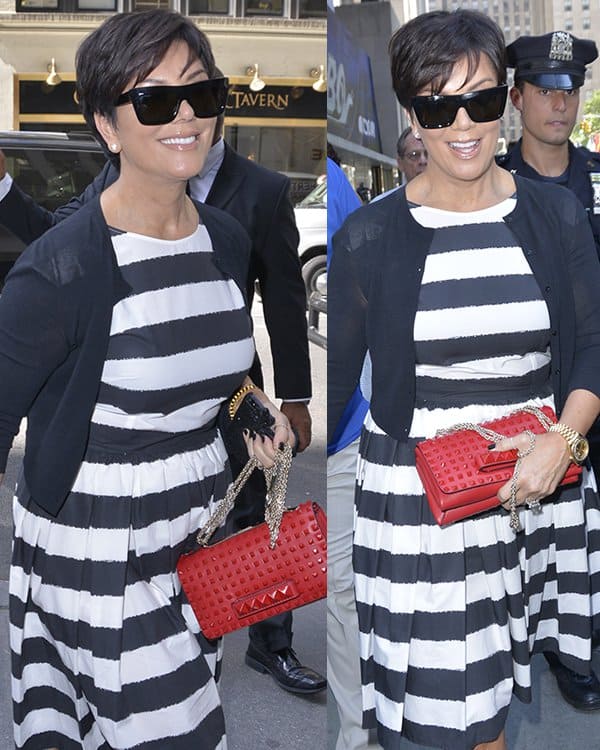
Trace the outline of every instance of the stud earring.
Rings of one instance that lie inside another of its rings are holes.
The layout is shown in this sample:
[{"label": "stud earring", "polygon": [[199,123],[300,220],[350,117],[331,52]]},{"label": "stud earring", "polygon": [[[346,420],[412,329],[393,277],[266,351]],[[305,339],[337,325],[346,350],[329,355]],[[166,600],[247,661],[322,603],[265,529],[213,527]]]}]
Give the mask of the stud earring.
[{"label": "stud earring", "polygon": [[110,147],[111,151],[116,152],[117,152],[119,148],[118,145],[119,144],[113,143],[109,145],[111,146]]},{"label": "stud earring", "polygon": [[420,132],[414,131],[414,137],[419,140],[421,140]]}]

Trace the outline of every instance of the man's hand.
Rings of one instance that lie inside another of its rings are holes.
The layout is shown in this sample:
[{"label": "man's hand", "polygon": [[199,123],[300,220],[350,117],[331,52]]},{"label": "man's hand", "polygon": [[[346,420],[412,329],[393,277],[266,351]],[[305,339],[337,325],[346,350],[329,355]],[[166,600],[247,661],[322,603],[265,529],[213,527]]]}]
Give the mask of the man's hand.
[{"label": "man's hand", "polygon": [[5,156],[1,149],[0,152],[0,179],[2,179],[6,174],[6,165]]},{"label": "man's hand", "polygon": [[280,409],[283,414],[287,417],[293,429],[295,429],[298,435],[298,439],[297,452],[301,452],[309,446],[311,441],[311,432],[312,420],[307,405],[300,402],[282,402]]}]

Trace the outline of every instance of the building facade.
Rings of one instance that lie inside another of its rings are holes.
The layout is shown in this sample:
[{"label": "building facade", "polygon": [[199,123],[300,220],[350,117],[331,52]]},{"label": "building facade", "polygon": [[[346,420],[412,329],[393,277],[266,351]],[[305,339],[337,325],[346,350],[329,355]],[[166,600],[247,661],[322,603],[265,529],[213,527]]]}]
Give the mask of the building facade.
[{"label": "building facade", "polygon": [[325,171],[326,141],[326,0],[176,0],[168,4],[162,0],[0,0],[0,130],[80,130],[85,126],[75,98],[74,56],[80,41],[112,12],[169,7],[189,15],[210,39],[217,63],[232,85],[226,113],[225,132],[227,139],[240,153],[270,168],[313,179]]},{"label": "building facade", "polygon": [[[375,100],[382,153],[389,160],[381,165],[384,189],[390,179],[390,159],[395,157],[395,139],[408,123],[405,113],[398,107],[392,89],[387,50],[388,41],[397,27],[415,16],[428,11],[467,8],[480,11],[493,18],[503,31],[507,44],[524,35],[538,35],[562,29],[582,38],[594,38],[594,29],[600,28],[600,2],[596,0],[367,0],[335,0],[335,12],[353,34],[357,44],[368,53],[373,74]],[[502,122],[499,150],[519,138],[521,129],[520,116],[508,102]],[[581,95],[582,104],[591,93],[600,87],[600,60],[596,60],[588,69]],[[351,159],[346,148],[344,152],[347,171],[356,163],[364,165],[357,174],[363,180],[373,174],[377,175],[377,161],[373,158]],[[370,186],[374,192],[379,192],[377,181],[371,177]],[[509,71],[509,84],[512,84],[512,71]]]}]

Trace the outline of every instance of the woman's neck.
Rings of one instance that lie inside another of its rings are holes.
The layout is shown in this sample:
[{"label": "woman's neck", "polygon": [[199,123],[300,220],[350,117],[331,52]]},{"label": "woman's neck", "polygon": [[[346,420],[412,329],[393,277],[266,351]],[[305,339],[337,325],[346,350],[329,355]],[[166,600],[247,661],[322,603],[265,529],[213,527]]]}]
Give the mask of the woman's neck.
[{"label": "woman's neck", "polygon": [[515,189],[514,179],[509,172],[493,164],[488,171],[477,180],[469,181],[452,178],[443,173],[427,170],[409,183],[406,189],[407,198],[417,204],[450,211],[461,212],[470,212],[484,209],[496,205],[512,195]]},{"label": "woman's neck", "polygon": [[121,174],[118,180],[103,192],[100,198],[103,214],[108,225],[121,230],[168,240],[180,239],[193,233],[198,225],[198,214],[192,202],[186,193],[186,182],[179,180],[169,181],[161,180],[157,182],[150,179],[146,181],[142,189],[137,181],[128,178],[127,174]]}]

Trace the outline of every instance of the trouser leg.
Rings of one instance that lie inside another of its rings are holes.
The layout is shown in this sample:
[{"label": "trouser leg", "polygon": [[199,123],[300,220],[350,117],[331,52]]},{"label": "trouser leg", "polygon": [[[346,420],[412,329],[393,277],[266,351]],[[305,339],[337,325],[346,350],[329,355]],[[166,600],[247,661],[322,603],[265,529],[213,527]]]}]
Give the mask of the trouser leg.
[{"label": "trouser leg", "polygon": [[354,593],[352,563],[352,548],[355,476],[358,447],[358,439],[338,453],[328,458],[327,479],[328,543],[327,649],[328,681],[336,701],[340,723],[336,750],[363,750],[369,746],[369,734],[362,727],[362,709],[358,623]]}]

